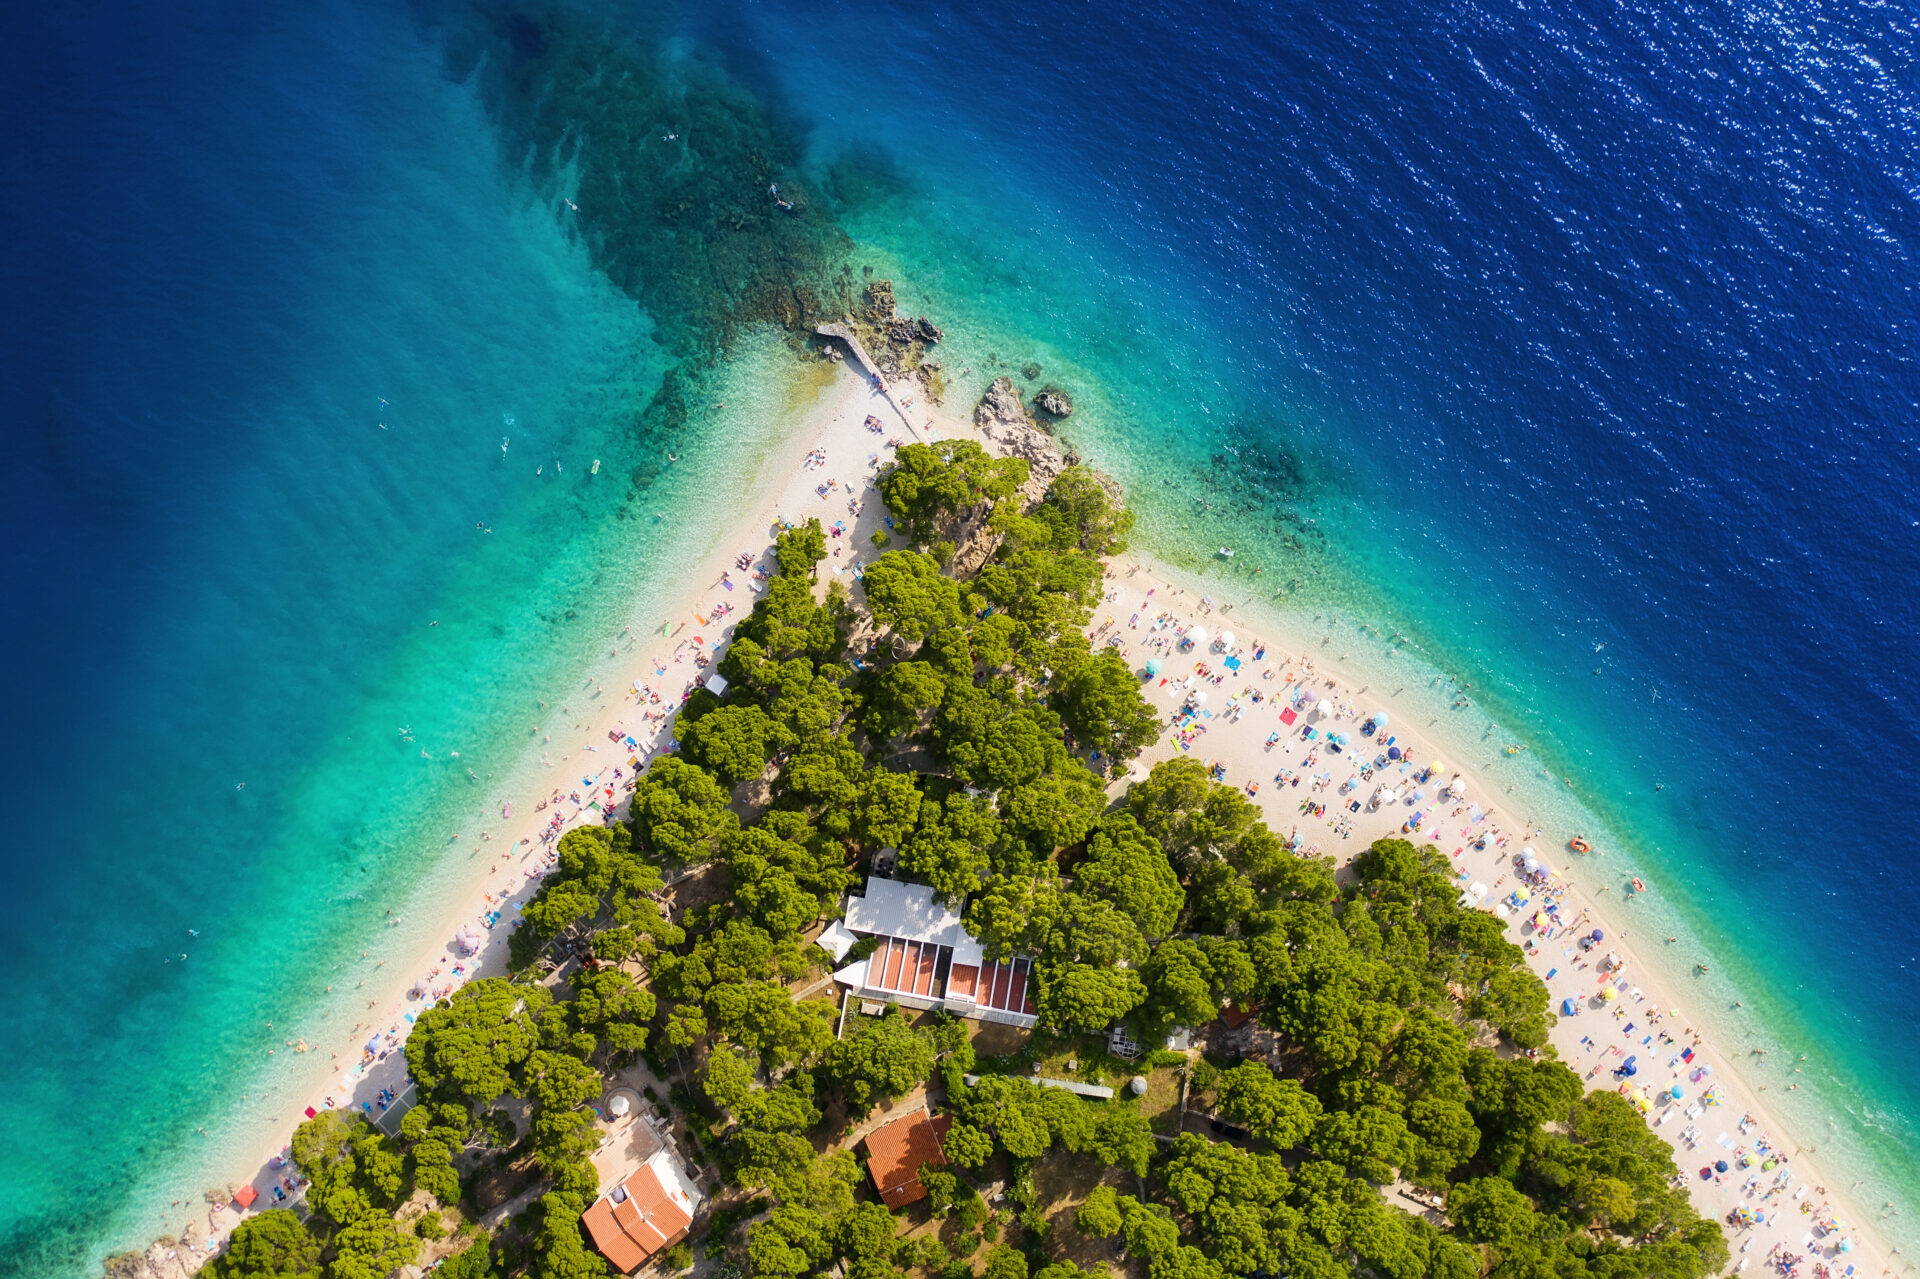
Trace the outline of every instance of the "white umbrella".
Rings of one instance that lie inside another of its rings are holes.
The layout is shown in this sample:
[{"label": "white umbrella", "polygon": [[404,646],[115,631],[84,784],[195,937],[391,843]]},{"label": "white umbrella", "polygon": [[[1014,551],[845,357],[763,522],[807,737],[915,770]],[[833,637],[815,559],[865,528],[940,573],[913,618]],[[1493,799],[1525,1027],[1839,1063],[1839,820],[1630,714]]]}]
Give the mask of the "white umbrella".
[{"label": "white umbrella", "polygon": [[1206,641],[1207,635],[1205,628],[1199,625],[1194,625],[1188,632],[1186,638],[1197,647],[1204,645]]},{"label": "white umbrella", "polygon": [[1330,717],[1334,712],[1333,704],[1329,700],[1323,699],[1318,702],[1316,709],[1316,713],[1322,717]]},{"label": "white umbrella", "polygon": [[615,1117],[624,1116],[630,1109],[629,1099],[623,1095],[615,1095],[608,1104],[609,1113]]},{"label": "white umbrella", "polygon": [[1208,699],[1208,693],[1203,689],[1193,693],[1191,700],[1197,705],[1204,705]]},{"label": "white umbrella", "polygon": [[1218,645],[1223,650],[1232,648],[1235,642],[1235,635],[1230,631],[1222,631],[1218,638]]}]

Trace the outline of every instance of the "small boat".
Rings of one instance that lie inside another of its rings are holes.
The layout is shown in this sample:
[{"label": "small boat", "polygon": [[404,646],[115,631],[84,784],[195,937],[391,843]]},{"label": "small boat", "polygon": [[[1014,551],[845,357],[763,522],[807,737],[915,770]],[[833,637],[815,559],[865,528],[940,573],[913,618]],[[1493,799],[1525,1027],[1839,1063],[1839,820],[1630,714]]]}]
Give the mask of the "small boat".
[{"label": "small boat", "polygon": [[1582,837],[1576,836],[1569,840],[1569,847],[1572,851],[1583,854],[1591,852],[1591,845]]},{"label": "small boat", "polygon": [[513,806],[510,801],[503,804],[502,813],[503,820],[512,818]]},{"label": "small boat", "polygon": [[1219,557],[1225,559],[1232,559],[1235,555],[1235,551],[1229,548],[1221,547],[1216,552]]},{"label": "small boat", "polygon": [[1640,878],[1636,877],[1630,880],[1631,886],[1636,893],[1645,891],[1645,885]]},{"label": "small boat", "polygon": [[601,466],[601,461],[597,458],[593,460],[590,470],[590,474],[597,474]]}]

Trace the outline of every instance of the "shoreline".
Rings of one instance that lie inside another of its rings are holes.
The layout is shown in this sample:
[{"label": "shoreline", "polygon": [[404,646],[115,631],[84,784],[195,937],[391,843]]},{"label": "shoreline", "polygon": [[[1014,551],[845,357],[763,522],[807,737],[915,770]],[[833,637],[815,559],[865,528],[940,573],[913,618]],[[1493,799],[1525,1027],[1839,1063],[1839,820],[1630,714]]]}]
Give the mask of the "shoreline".
[{"label": "shoreline", "polygon": [[[1546,832],[1512,814],[1533,799],[1516,780],[1501,796],[1479,782],[1442,720],[1421,729],[1395,699],[1405,694],[1383,695],[1333,661],[1313,656],[1316,645],[1278,612],[1251,601],[1204,606],[1209,634],[1227,626],[1238,633],[1234,652],[1250,652],[1268,641],[1284,655],[1268,661],[1304,674],[1337,700],[1384,711],[1393,719],[1392,735],[1416,747],[1419,758],[1446,760],[1445,773],[1462,775],[1469,800],[1487,813],[1482,829],[1498,828],[1503,836],[1481,852],[1463,838],[1444,835],[1452,820],[1437,818],[1426,834],[1405,836],[1417,845],[1431,842],[1467,873],[1459,886],[1486,883],[1490,891],[1481,909],[1491,909],[1517,877],[1513,860],[1523,847],[1532,847],[1574,913],[1606,936],[1588,955],[1565,947],[1576,934],[1569,925],[1531,941],[1524,913],[1515,912],[1507,936],[1525,949],[1529,967],[1546,981],[1554,1024],[1548,1040],[1589,1091],[1613,1084],[1610,1068],[1634,1055],[1640,1063],[1639,1083],[1679,1084],[1686,1096],[1647,1115],[1651,1130],[1674,1148],[1680,1180],[1702,1216],[1723,1223],[1736,1270],[1768,1256],[1772,1245],[1814,1253],[1805,1243],[1817,1214],[1799,1208],[1824,1204],[1847,1226],[1817,1242],[1828,1251],[1844,1236],[1851,1249],[1824,1259],[1857,1269],[1888,1268],[1894,1251],[1848,1192],[1822,1176],[1815,1157],[1761,1095],[1769,1086],[1756,1083],[1744,1061],[1713,1045],[1727,1037],[1725,1028],[1706,1025],[1675,993],[1675,976],[1650,958],[1646,939],[1621,923],[1629,906],[1605,883],[1598,863],[1573,853],[1567,841],[1579,832]],[[1142,622],[1153,610],[1186,611],[1190,625],[1209,589],[1203,577],[1131,549],[1109,562],[1106,594],[1092,638],[1099,644],[1108,630],[1127,637],[1120,650],[1137,671],[1148,655],[1137,640],[1144,634],[1118,619],[1123,610]],[[1243,740],[1228,766],[1228,783],[1263,782],[1253,800],[1276,835],[1306,825],[1276,807],[1279,791],[1261,770],[1278,762],[1258,749],[1250,760]],[[1613,972],[1632,974],[1615,1006],[1645,1009],[1647,1013],[1603,1021],[1605,1006],[1587,1008],[1579,984],[1594,992],[1589,963],[1613,951],[1621,957]],[[1746,1201],[1741,1192],[1747,1176],[1761,1176],[1768,1190],[1783,1170],[1794,1174],[1762,1208],[1765,1224],[1733,1229],[1726,1215]],[[1180,751],[1171,726],[1110,789],[1110,794]],[[1319,850],[1344,862],[1393,829],[1392,822],[1364,837],[1337,838],[1327,825],[1329,847]],[[1261,734],[1279,730],[1274,695],[1297,680],[1263,687],[1268,705],[1247,715],[1243,739],[1257,723]],[[1755,1154],[1755,1140],[1764,1137],[1788,1157],[1758,1173],[1766,1158],[1756,1157],[1751,1169],[1740,1169],[1735,1149]],[[1003,452],[970,424],[942,413],[932,434],[980,439],[992,451]],[[1197,652],[1162,656],[1171,676],[1212,655]],[[1654,1034],[1651,1047],[1612,1033],[1618,1024]],[[1324,789],[1307,792],[1333,809],[1338,769]],[[1718,1105],[1690,1114],[1697,1097],[1711,1089],[1721,1098]],[[1259,677],[1249,670],[1218,689],[1258,686]],[[1723,1159],[1734,1171],[1703,1180],[1698,1171]],[[1129,584],[1142,575],[1157,584],[1157,594],[1146,598]],[[1694,1051],[1677,1072],[1663,1069],[1665,1061],[1690,1046]],[[1560,1016],[1563,998],[1576,998],[1577,1016]],[[1177,705],[1149,692],[1149,702],[1170,712]],[[1670,1024],[1682,1028],[1671,1044],[1658,1042]],[[1690,1128],[1699,1132],[1691,1147],[1678,1137]],[[1338,720],[1350,732],[1361,716],[1342,716]],[[1222,743],[1210,739],[1199,754],[1221,750]],[[1293,743],[1308,717],[1289,727]],[[1702,1063],[1711,1069],[1697,1080],[1691,1077]],[[1285,804],[1301,796],[1291,786]],[[1301,759],[1305,751],[1278,760]]]},{"label": "shoreline", "polygon": [[[838,370],[789,431],[780,432],[743,491],[751,523],[735,526],[734,546],[721,534],[718,543],[704,550],[683,591],[664,612],[638,599],[626,611],[635,620],[660,614],[668,632],[645,639],[632,624],[612,641],[629,640],[607,671],[598,671],[606,659],[597,660],[585,679],[594,687],[615,668],[632,672],[633,681],[563,732],[581,745],[542,766],[540,744],[527,745],[509,777],[516,820],[508,830],[518,842],[495,843],[501,851],[474,866],[463,887],[447,893],[417,953],[398,966],[370,1008],[381,1010],[375,1026],[390,1026],[398,1035],[356,1079],[350,1097],[323,1085],[303,1086],[299,1094],[317,1107],[326,1099],[349,1107],[372,1102],[380,1089],[404,1077],[404,1052],[398,1047],[410,1008],[430,1006],[430,999],[411,1003],[407,993],[425,973],[435,994],[443,981],[495,975],[504,970],[506,939],[511,930],[513,907],[536,889],[549,859],[539,834],[550,827],[549,813],[534,806],[533,791],[544,790],[552,767],[572,763],[575,753],[594,751],[594,781],[604,783],[620,768],[615,800],[621,800],[632,775],[624,748],[617,756],[605,749],[608,733],[617,726],[645,747],[669,733],[680,690],[691,686],[699,668],[691,656],[698,651],[717,653],[736,620],[750,610],[753,591],[733,560],[744,550],[763,557],[775,517],[803,518],[817,513],[829,527],[853,499],[866,499],[873,466],[863,466],[857,490],[849,477],[852,460],[883,453],[883,440],[909,441],[871,384]],[[1521,805],[1497,801],[1487,804],[1485,828],[1498,827],[1505,842],[1489,841],[1486,853],[1458,850],[1449,858],[1470,871],[1462,883],[1487,882],[1490,903],[1499,899],[1512,877],[1511,863],[1503,872],[1497,860],[1529,842],[1554,869],[1572,913],[1583,913],[1606,934],[1606,944],[1594,954],[1617,949],[1644,1000],[1631,1006],[1677,1010],[1661,1020],[1698,1033],[1701,1025],[1678,1012],[1686,1005],[1672,997],[1672,977],[1646,958],[1644,938],[1628,944],[1634,930],[1618,928],[1624,907],[1602,901],[1610,895],[1606,887],[1591,887],[1601,874],[1594,865],[1572,866],[1563,835],[1523,836],[1530,828],[1509,815]],[[1719,1129],[1734,1130],[1738,1113],[1753,1115],[1754,1133],[1775,1132],[1789,1148],[1796,1179],[1776,1203],[1801,1185],[1825,1187],[1823,1195],[1809,1188],[1805,1202],[1828,1202],[1851,1224],[1869,1220],[1818,1175],[1812,1158],[1785,1137],[1789,1130],[1770,1113],[1740,1063],[1708,1048],[1702,1058],[1714,1065],[1711,1080],[1725,1095],[1721,1108],[1691,1122],[1669,1119],[1653,1130],[1668,1141],[1690,1125],[1702,1128],[1701,1147],[1675,1156],[1692,1198],[1703,1214],[1720,1220],[1737,1197],[1738,1176],[1723,1182],[1702,1182],[1687,1161],[1731,1156],[1713,1143]],[[1393,715],[1395,736],[1416,746],[1419,757],[1459,761],[1466,753],[1452,750],[1446,729],[1408,729],[1414,717],[1397,715],[1391,700],[1372,693],[1333,662],[1311,660],[1313,644],[1277,613],[1249,601],[1214,607],[1210,631],[1228,614],[1251,652],[1255,633],[1273,640],[1272,648],[1298,656],[1283,665],[1313,680],[1330,693],[1364,698],[1366,709],[1381,708]],[[1190,624],[1208,587],[1204,579],[1143,554],[1129,553],[1111,561],[1097,642],[1115,626],[1133,666],[1145,661],[1144,632],[1117,619],[1142,610],[1142,591],[1152,589],[1155,610],[1187,611]],[[1276,676],[1262,686],[1252,671],[1233,683],[1255,683],[1268,703],[1252,707],[1237,735],[1245,740],[1229,745],[1227,725],[1207,723],[1214,734],[1202,740],[1200,755],[1218,752],[1226,757],[1229,783],[1242,784],[1263,779],[1262,768],[1289,764],[1305,756],[1294,735],[1291,754],[1269,757],[1260,745],[1267,732],[1278,729],[1276,695],[1299,684]],[[1591,1028],[1615,1038],[1608,1048],[1639,1043],[1622,1039],[1604,1013],[1583,1011],[1580,1017],[1559,1019],[1550,1039],[1564,1061],[1581,1072],[1589,1089],[1611,1083],[1598,1072],[1624,1057],[1595,1048],[1590,1054],[1582,1040],[1600,1038]],[[234,1161],[255,1170],[250,1184],[266,1188],[281,1174],[272,1162],[301,1118],[299,1106],[281,1114],[271,1134],[247,1145],[248,1159]],[[1556,970],[1548,982],[1552,1009],[1573,990],[1574,961],[1554,962],[1564,937],[1556,935],[1529,949],[1529,962],[1538,974]],[[490,910],[498,910],[500,926],[483,934],[485,944],[460,973],[449,972],[452,932]],[[1253,797],[1276,835],[1310,823],[1289,818],[1283,806],[1305,796],[1269,783]],[[926,434],[934,438],[962,437],[979,440],[994,452],[1006,451],[952,410],[929,415]],[[340,1046],[340,1062],[311,1074],[335,1083],[364,1039],[364,1021],[355,1030],[314,1045],[316,1053]],[[1857,1243],[1849,1259],[1857,1266],[1887,1264],[1887,1245],[1868,1227],[1857,1223],[1847,1232]],[[1771,1210],[1767,1228],[1753,1236],[1796,1246],[1809,1225],[1797,1208],[1784,1212],[1776,1226]],[[229,1208],[196,1217],[197,1240],[221,1242],[242,1218]],[[836,572],[878,553],[856,542],[866,522],[851,518],[846,548],[830,538],[835,554],[849,550]],[[1343,859],[1364,849],[1372,838],[1341,840],[1323,825],[1302,839],[1325,839]],[[1135,763],[1137,774],[1180,750],[1171,729]],[[1638,1049],[1648,1077],[1667,1078],[1655,1064],[1690,1040],[1676,1035],[1676,1045]],[[418,898],[459,871],[449,852],[445,865],[415,891]],[[1492,795],[1463,768],[1451,763],[1448,770],[1464,774],[1469,798]],[[599,820],[595,809],[576,804],[567,814],[561,829],[583,819]],[[1168,656],[1168,674],[1185,670],[1190,660],[1206,660],[1205,653]],[[869,434],[859,419],[872,411],[887,425],[887,434]],[[1764,1254],[1738,1250],[1743,1235],[1728,1232],[1736,1264]],[[826,448],[829,462],[817,475],[805,462],[814,450]],[[724,626],[704,605],[731,602],[735,608]],[[832,477],[845,488],[822,498],[815,494],[816,482]],[[1298,789],[1333,808],[1333,789],[1310,790],[1304,781]],[[1452,826],[1452,819],[1440,819],[1432,831],[1415,841],[1441,843],[1441,830]],[[1168,698],[1149,688],[1149,701],[1162,711],[1170,709]],[[657,698],[638,704],[630,690],[650,688]],[[180,1259],[196,1264],[210,1254],[199,1250]],[[264,1191],[254,1210],[271,1206],[271,1193]],[[722,585],[730,576],[737,582],[733,591]],[[1693,1103],[1694,1087],[1679,1108]]]},{"label": "shoreline", "polygon": [[[582,689],[607,693],[588,709],[549,707],[545,715],[580,714],[579,721],[542,725],[549,742],[524,742],[498,791],[512,807],[512,818],[491,807],[468,812],[484,836],[463,858],[449,848],[391,923],[407,930],[388,947],[370,947],[363,959],[386,980],[366,979],[361,1019],[351,1031],[328,1030],[334,1010],[318,1004],[288,1040],[306,1043],[314,1064],[269,1077],[271,1098],[260,1092],[261,1077],[247,1079],[246,1099],[224,1118],[239,1153],[211,1160],[235,1171],[218,1185],[255,1187],[254,1212],[277,1205],[271,1188],[292,1171],[276,1163],[308,1108],[378,1106],[380,1090],[405,1080],[404,1030],[442,987],[505,972],[507,943],[518,907],[536,891],[551,859],[551,844],[540,837],[559,816],[554,835],[585,820],[602,820],[588,793],[579,805],[549,802],[556,785],[566,795],[580,790],[579,764],[600,784],[617,783],[615,803],[623,804],[633,776],[623,737],[631,735],[649,757],[671,738],[672,715],[698,670],[693,653],[719,651],[720,637],[752,609],[752,576],[735,565],[743,551],[765,560],[776,517],[845,519],[846,491],[821,500],[812,487],[831,473],[845,491],[855,461],[883,452],[887,439],[909,442],[896,417],[890,434],[873,435],[861,423],[867,412],[892,411],[863,381],[837,368],[830,379],[810,390],[791,427],[772,432],[773,443],[739,489],[750,516],[723,524],[714,545],[697,549],[683,576],[684,587],[662,608],[657,597],[639,596],[626,607],[627,628],[608,637],[618,654],[597,658],[580,676]],[[196,1268],[214,1253],[244,1217],[231,1207],[195,1200],[164,1210],[159,1233],[179,1237],[175,1250],[149,1243],[145,1255]],[[459,957],[452,937],[468,925],[484,942],[472,956]],[[370,1065],[357,1060],[374,1030],[382,1031],[383,1049]],[[807,456],[826,448],[829,468],[809,468]],[[409,1000],[409,992],[425,975],[429,997]],[[616,726],[624,730],[617,754],[608,736]],[[479,927],[486,913],[499,912],[496,927]],[[636,687],[658,696],[643,703],[633,694]],[[724,619],[710,612],[714,605],[732,605]],[[342,1074],[354,1075],[352,1089],[342,1087]]]},{"label": "shoreline", "polygon": [[[1262,691],[1275,708],[1291,703],[1272,700],[1309,682],[1343,708],[1377,708],[1392,716],[1392,734],[1420,760],[1444,760],[1443,774],[1463,777],[1467,806],[1478,805],[1487,816],[1478,828],[1491,835],[1486,850],[1476,850],[1454,819],[1439,819],[1423,834],[1401,836],[1416,844],[1431,843],[1466,873],[1459,885],[1488,884],[1487,910],[1516,885],[1514,856],[1528,846],[1553,870],[1549,883],[1563,892],[1561,910],[1582,920],[1579,932],[1567,925],[1538,940],[1527,929],[1528,911],[1514,911],[1506,938],[1525,948],[1529,967],[1546,981],[1555,1022],[1548,1041],[1589,1090],[1616,1086],[1610,1068],[1636,1055],[1642,1067],[1635,1083],[1681,1084],[1686,1097],[1647,1115],[1653,1131],[1675,1149],[1675,1165],[1698,1211],[1725,1226],[1734,1263],[1764,1256],[1773,1243],[1798,1250],[1813,1221],[1798,1205],[1827,1204],[1849,1228],[1826,1239],[1827,1247],[1844,1234],[1854,1246],[1843,1258],[1857,1267],[1886,1267],[1891,1251],[1849,1193],[1823,1176],[1817,1160],[1767,1102],[1741,1059],[1714,1046],[1721,1036],[1674,993],[1674,977],[1645,956],[1662,952],[1664,943],[1650,948],[1595,864],[1576,858],[1563,836],[1515,819],[1510,796],[1484,786],[1441,731],[1403,725],[1392,700],[1323,658],[1282,620],[1253,607],[1201,607],[1206,588],[1149,556],[1128,553],[1112,565],[1106,608],[1139,612],[1141,589],[1158,589],[1152,603],[1210,628],[1229,626],[1245,651],[1265,643],[1285,654],[1268,661],[1304,678],[1277,679]],[[1231,745],[1209,736],[1192,753],[1227,763],[1226,783],[1263,782],[1254,800],[1277,835],[1292,829],[1343,865],[1413,810],[1397,807],[1388,823],[1357,823],[1350,838],[1342,837],[1323,820],[1297,818],[1275,803],[1276,794],[1242,741]],[[1741,1183],[1755,1171],[1738,1169],[1733,1148],[1747,1149],[1763,1135],[1789,1158],[1760,1176],[1768,1189],[1782,1169],[1796,1175],[1763,1207],[1767,1225],[1738,1231],[1725,1225],[1728,1212],[1746,1202]],[[1615,1020],[1591,1003],[1591,960],[1616,952],[1630,994],[1611,1006],[1641,1010]],[[1318,790],[1307,777],[1280,805],[1306,796],[1339,812],[1338,779],[1353,768],[1343,763],[1332,768],[1333,781]],[[1302,713],[1287,739],[1292,755],[1261,755],[1266,766],[1288,768],[1308,754],[1299,749],[1298,728],[1322,720]],[[1164,738],[1136,761],[1129,780],[1180,751]],[[1566,942],[1597,926],[1605,941],[1577,959],[1566,954]],[[1280,728],[1273,712],[1248,714],[1246,726],[1263,734]],[[1687,1108],[1709,1087],[1720,1095],[1719,1105],[1692,1116]],[[1709,1182],[1697,1172],[1722,1158],[1735,1168]],[[1661,1068],[1668,1057],[1689,1046],[1695,1050],[1678,1072]],[[1359,717],[1341,713],[1330,722],[1350,733]],[[1562,999],[1575,998],[1578,1014],[1561,1016]],[[1675,1139],[1690,1127],[1700,1131],[1692,1146]],[[1698,1081],[1689,1077],[1703,1063],[1712,1071]],[[1636,1031],[1632,1040],[1617,1033],[1623,1021]],[[1652,1047],[1639,1043],[1643,1031],[1656,1034]],[[1188,668],[1168,658],[1167,674]],[[1131,643],[1122,652],[1138,658],[1143,650]],[[1680,1028],[1670,1045],[1656,1037]],[[1733,1138],[1729,1148],[1716,1144],[1722,1132]],[[1370,785],[1352,793],[1364,800]]]}]

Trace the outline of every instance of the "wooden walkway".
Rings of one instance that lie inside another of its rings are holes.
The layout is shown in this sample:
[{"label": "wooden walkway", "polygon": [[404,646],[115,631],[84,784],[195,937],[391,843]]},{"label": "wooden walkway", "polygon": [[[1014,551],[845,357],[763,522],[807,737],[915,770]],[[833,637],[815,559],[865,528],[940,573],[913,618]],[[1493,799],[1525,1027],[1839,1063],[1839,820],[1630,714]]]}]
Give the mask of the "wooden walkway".
[{"label": "wooden walkway", "polygon": [[866,350],[857,336],[847,325],[834,322],[817,325],[816,332],[819,336],[834,338],[845,344],[854,359],[872,379],[906,426],[916,441],[926,442],[927,438],[897,397],[882,371]]}]

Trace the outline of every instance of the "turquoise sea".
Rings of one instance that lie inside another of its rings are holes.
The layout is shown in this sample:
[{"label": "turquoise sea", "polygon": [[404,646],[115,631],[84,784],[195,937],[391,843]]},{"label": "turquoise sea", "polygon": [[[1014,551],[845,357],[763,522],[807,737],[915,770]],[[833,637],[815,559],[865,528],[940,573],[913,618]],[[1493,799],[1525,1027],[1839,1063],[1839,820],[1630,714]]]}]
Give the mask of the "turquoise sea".
[{"label": "turquoise sea", "polygon": [[[1408,12],[1304,6],[1090,9],[989,3],[937,11],[854,4],[399,9],[335,0],[294,14],[214,4],[60,10],[0,41],[0,81],[17,137],[4,218],[5,631],[9,924],[0,934],[0,1274],[84,1275],[104,1253],[178,1226],[291,1079],[284,1032],[348,1015],[347,980],[420,939],[384,912],[421,920],[471,853],[452,840],[523,764],[536,703],[576,697],[613,636],[672,588],[678,554],[725,525],[737,465],[765,450],[794,399],[782,302],[873,267],[949,333],[939,352],[962,403],[998,373],[1074,395],[1070,442],[1128,483],[1148,546],[1328,638],[1331,653],[1445,715],[1464,759],[1521,792],[1549,829],[1604,831],[1602,873],[1657,885],[1642,931],[1682,932],[1715,969],[1694,997],[1722,1033],[1807,1062],[1790,1101],[1804,1137],[1871,1180],[1858,1195],[1911,1212],[1920,1027],[1907,995],[1915,898],[1902,805],[1915,767],[1913,213],[1901,18],[1782,9],[1760,16],[1572,6]],[[765,176],[801,199],[798,218],[772,217]]]}]

